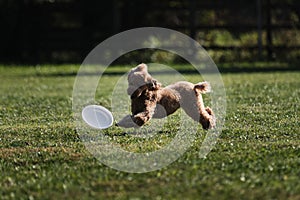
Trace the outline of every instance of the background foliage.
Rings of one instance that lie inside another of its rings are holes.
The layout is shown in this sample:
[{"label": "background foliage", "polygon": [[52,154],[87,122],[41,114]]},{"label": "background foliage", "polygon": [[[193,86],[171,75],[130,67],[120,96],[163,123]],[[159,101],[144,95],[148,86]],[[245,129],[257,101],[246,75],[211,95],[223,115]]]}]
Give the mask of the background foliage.
[{"label": "background foliage", "polygon": [[[92,0],[88,1],[62,0],[0,0],[0,25],[2,29],[0,36],[1,47],[0,52],[0,61],[5,62],[41,63],[74,62],[81,62],[91,49],[107,38],[118,32],[138,27],[151,26],[156,26],[174,29],[190,35],[206,48],[213,59],[218,62],[272,60],[293,62],[299,60],[300,35],[299,29],[300,3],[295,0],[263,0],[247,1],[235,0],[213,1],[206,2],[193,0],[184,1],[180,0],[161,1],[157,0],[137,0],[127,1],[123,0],[103,1]],[[140,56],[132,56],[132,61]],[[144,55],[151,58],[152,53]],[[155,62],[156,54],[151,62]]]}]

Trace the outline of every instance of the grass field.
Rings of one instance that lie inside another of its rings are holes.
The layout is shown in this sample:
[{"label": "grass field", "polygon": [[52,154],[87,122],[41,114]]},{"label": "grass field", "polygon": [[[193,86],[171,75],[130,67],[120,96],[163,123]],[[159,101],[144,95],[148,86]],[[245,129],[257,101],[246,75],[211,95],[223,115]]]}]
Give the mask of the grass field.
[{"label": "grass field", "polygon": [[[205,159],[199,159],[197,141],[185,154],[172,164],[158,171],[140,174],[127,173],[114,170],[100,163],[87,151],[76,133],[72,115],[72,93],[76,72],[80,66],[70,65],[61,66],[40,66],[34,67],[0,66],[0,170],[0,199],[158,199],[296,199],[300,199],[300,125],[299,121],[300,85],[300,71],[270,71],[246,73],[239,72],[231,73],[224,73],[222,77],[226,88],[227,102],[227,111],[225,127],[215,147]],[[115,134],[113,129],[107,132],[125,148],[134,148],[134,142],[129,135]],[[155,137],[152,142],[146,142],[146,148],[153,149],[155,144],[159,143],[162,139],[166,141],[173,137],[171,126],[170,129]],[[105,106],[109,106],[109,97],[113,88],[113,84],[109,84],[105,91],[97,97],[97,101]],[[129,70],[129,66],[112,68],[110,73],[102,78],[110,83],[118,80],[118,76],[113,73]],[[196,82],[199,77],[195,74],[190,73],[185,75],[188,80]],[[199,130],[199,136],[203,135],[205,131]],[[184,65],[177,67],[184,69]]]}]

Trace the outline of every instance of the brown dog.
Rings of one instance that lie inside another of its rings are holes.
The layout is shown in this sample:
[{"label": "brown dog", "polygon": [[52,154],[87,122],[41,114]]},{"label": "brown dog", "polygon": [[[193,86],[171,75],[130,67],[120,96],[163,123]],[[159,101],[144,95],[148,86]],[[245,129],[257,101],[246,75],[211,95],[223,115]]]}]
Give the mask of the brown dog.
[{"label": "brown dog", "polygon": [[213,128],[215,125],[215,118],[212,110],[208,106],[205,109],[201,93],[202,94],[210,91],[210,86],[208,82],[202,82],[195,84],[184,81],[177,82],[166,87],[162,87],[160,83],[151,76],[148,72],[146,64],[141,64],[129,71],[128,80],[129,85],[127,91],[131,98],[131,107],[132,115],[127,115],[117,123],[118,126],[127,128],[134,127],[139,127],[143,125],[152,118],[163,118],[175,112],[178,108],[182,107],[186,114],[196,121],[201,123],[203,129]]}]

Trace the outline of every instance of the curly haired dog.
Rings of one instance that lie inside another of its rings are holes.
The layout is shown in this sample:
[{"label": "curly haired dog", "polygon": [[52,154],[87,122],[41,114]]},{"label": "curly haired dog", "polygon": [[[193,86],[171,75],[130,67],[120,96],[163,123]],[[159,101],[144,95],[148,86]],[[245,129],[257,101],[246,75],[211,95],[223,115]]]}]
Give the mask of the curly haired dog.
[{"label": "curly haired dog", "polygon": [[147,65],[142,63],[130,71],[128,75],[128,81],[129,85],[127,91],[131,98],[131,107],[132,115],[127,115],[117,123],[117,126],[128,128],[133,127],[139,127],[143,125],[152,118],[163,118],[175,112],[178,108],[182,107],[186,114],[196,121],[201,123],[202,127],[206,130],[215,126],[215,118],[212,110],[208,107],[205,108],[201,94],[210,92],[210,86],[208,82],[202,82],[195,84],[184,81],[177,82],[166,87],[164,87],[148,73]]}]

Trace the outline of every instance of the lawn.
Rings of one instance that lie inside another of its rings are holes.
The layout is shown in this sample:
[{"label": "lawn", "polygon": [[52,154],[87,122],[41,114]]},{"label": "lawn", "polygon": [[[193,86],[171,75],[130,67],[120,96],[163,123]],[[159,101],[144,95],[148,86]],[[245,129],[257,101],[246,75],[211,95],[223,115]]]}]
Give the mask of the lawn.
[{"label": "lawn", "polygon": [[[205,133],[201,128],[196,134],[198,137],[192,146],[175,162],[160,170],[146,173],[128,173],[115,170],[100,163],[85,147],[77,134],[72,111],[72,92],[78,66],[74,65],[46,66],[31,67],[11,66],[0,66],[0,170],[0,199],[158,199],[300,199],[300,125],[299,121],[300,71],[268,71],[245,73],[236,71],[232,73],[227,70],[222,76],[226,88],[227,102],[227,109],[225,127],[214,148],[205,159],[199,158],[199,145]],[[123,134],[117,129],[113,127],[104,133],[125,148],[134,151],[151,151],[166,143],[174,137],[171,124],[155,137],[136,139],[129,135]],[[116,82],[122,74],[128,70],[129,66],[108,68],[109,72],[102,79],[110,83]],[[96,101],[102,105],[110,107],[110,97],[114,84],[108,84],[101,94],[96,95]],[[184,77],[193,82],[199,81],[199,75],[187,72]],[[177,66],[178,70],[188,68],[187,66]],[[141,142],[146,150],[138,147]],[[176,123],[176,114],[171,122]]]}]

